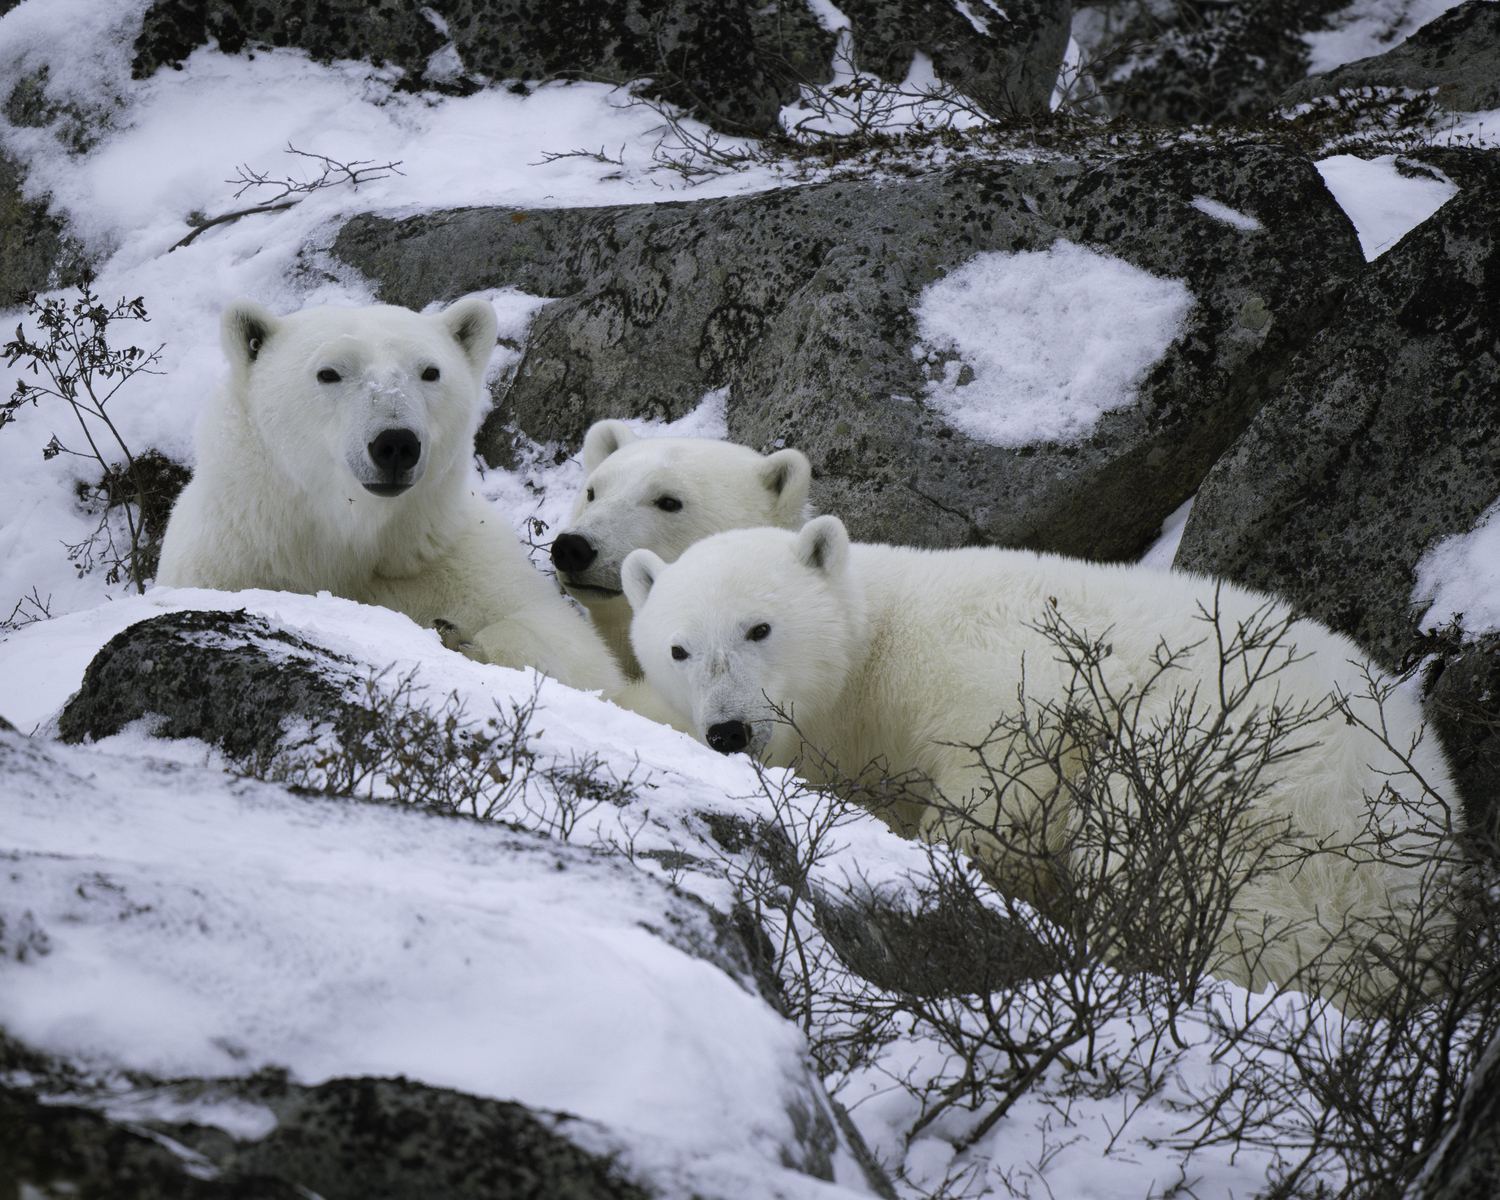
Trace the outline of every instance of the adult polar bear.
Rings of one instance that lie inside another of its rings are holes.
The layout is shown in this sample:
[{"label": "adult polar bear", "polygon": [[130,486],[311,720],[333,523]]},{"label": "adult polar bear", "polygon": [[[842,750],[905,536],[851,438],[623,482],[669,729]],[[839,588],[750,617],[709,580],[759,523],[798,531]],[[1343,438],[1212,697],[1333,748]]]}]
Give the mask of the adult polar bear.
[{"label": "adult polar bear", "polygon": [[508,524],[477,494],[472,449],[483,377],[497,338],[494,307],[482,297],[467,297],[437,315],[423,316],[399,307],[317,308],[278,318],[254,300],[237,300],[222,313],[221,336],[231,375],[209,403],[196,429],[197,468],[169,518],[157,577],[159,584],[231,590],[261,588],[336,595],[401,611],[425,627],[446,621],[464,632],[470,656],[510,667],[531,666],[572,686],[618,693],[624,679],[596,632],[534,568]]},{"label": "adult polar bear", "polygon": [[[990,548],[932,551],[850,543],[841,522],[825,515],[795,533],[762,528],[721,534],[694,545],[672,566],[645,550],[629,555],[621,575],[634,612],[632,639],[649,685],[686,716],[699,737],[724,753],[745,749],[774,765],[793,765],[806,743],[856,779],[878,761],[883,771],[926,778],[949,802],[978,803],[978,827],[928,807],[920,818],[928,837],[954,834],[988,859],[1003,883],[1024,898],[1046,898],[1048,881],[1029,870],[1045,855],[1016,855],[1011,846],[1062,851],[1065,869],[1129,869],[1131,845],[1116,846],[1106,861],[1074,841],[1076,812],[1053,810],[1047,828],[1037,831],[1039,796],[1066,797],[1083,759],[1067,750],[1058,769],[1037,766],[995,806],[996,788],[969,747],[984,743],[998,717],[1016,713],[1023,676],[1028,703],[1064,703],[1076,675],[1037,623],[1048,611],[1113,646],[1099,667],[1116,697],[1137,693],[1160,671],[1159,647],[1198,647],[1147,690],[1143,721],[1168,720],[1171,701],[1199,688],[1199,705],[1217,704],[1220,679],[1212,612],[1227,642],[1239,624],[1287,616],[1269,597],[1209,579]],[[1351,944],[1423,887],[1424,859],[1445,831],[1424,815],[1433,794],[1452,793],[1447,766],[1410,696],[1392,691],[1382,705],[1352,700],[1358,717],[1386,727],[1391,744],[1409,752],[1405,763],[1365,728],[1328,709],[1293,739],[1303,750],[1261,763],[1265,790],[1246,819],[1291,827],[1303,847],[1326,847],[1293,864],[1245,876],[1214,964],[1215,972],[1245,984],[1285,983],[1328,948],[1329,934],[1347,920],[1359,930],[1325,960],[1333,971]],[[1283,700],[1322,702],[1334,689],[1356,698],[1369,688],[1355,645],[1313,622],[1296,621],[1281,644],[1295,646],[1231,716],[1235,727]],[[1401,825],[1392,857],[1340,853],[1336,848],[1370,840],[1368,803],[1390,782],[1415,808],[1384,817]],[[811,756],[799,768],[817,781],[829,778],[829,768]],[[793,715],[801,735],[776,718],[773,705]],[[987,758],[1000,765],[1005,747],[996,744]]]},{"label": "adult polar bear", "polygon": [[675,561],[688,546],[712,534],[738,528],[769,526],[797,529],[807,520],[811,465],[801,452],[789,448],[764,456],[747,447],[709,438],[677,437],[638,438],[622,421],[607,419],[592,424],[585,437],[581,455],[587,476],[574,505],[570,525],[552,542],[551,559],[567,592],[587,608],[598,630],[629,674],[641,674],[629,643],[631,609],[621,592],[620,571],[624,559],[634,549],[645,547],[667,562]]}]

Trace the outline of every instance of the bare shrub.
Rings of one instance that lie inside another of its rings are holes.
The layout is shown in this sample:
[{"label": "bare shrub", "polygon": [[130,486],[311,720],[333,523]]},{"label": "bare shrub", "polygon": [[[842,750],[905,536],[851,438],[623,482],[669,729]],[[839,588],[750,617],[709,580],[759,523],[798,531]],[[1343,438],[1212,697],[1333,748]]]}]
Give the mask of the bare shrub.
[{"label": "bare shrub", "polygon": [[162,346],[150,351],[133,345],[117,350],[109,341],[109,326],[128,321],[149,321],[142,297],[105,304],[92,290],[92,280],[85,279],[74,298],[41,299],[34,293],[26,297],[26,312],[40,327],[44,338],[33,341],[18,324],[15,338],[0,348],[8,367],[19,365],[43,382],[18,381],[10,399],[0,404],[0,430],[11,421],[19,407],[49,397],[69,405],[88,449],[72,450],[54,434],[42,455],[47,460],[64,454],[91,460],[102,474],[98,483],[80,482],[77,494],[87,510],[99,520],[90,536],[65,548],[81,576],[102,565],[111,584],[127,578],[141,593],[154,573],[167,515],[187,473],[153,450],[137,456],[127,446],[109,408],[121,388],[139,373],[153,374]]},{"label": "bare shrub", "polygon": [[365,679],[358,704],[342,719],[333,734],[306,745],[238,763],[241,772],[316,794],[392,803],[485,821],[500,821],[568,841],[584,817],[604,805],[620,808],[635,800],[640,786],[632,774],[621,779],[595,755],[540,757],[532,744],[544,732],[536,728],[541,682],[524,702],[513,700],[484,719],[473,718],[455,691],[431,707],[413,672],[400,677],[387,687],[384,671]]},{"label": "bare shrub", "polygon": [[[907,1142],[938,1126],[959,1152],[976,1146],[1025,1095],[1121,1100],[1119,1137],[1135,1112],[1171,1087],[1181,1122],[1170,1144],[1184,1156],[1216,1143],[1261,1148],[1275,1156],[1269,1195],[1398,1196],[1452,1120],[1466,1078],[1500,1024],[1500,892],[1490,870],[1456,860],[1451,808],[1414,769],[1368,800],[1369,822],[1339,841],[1312,838],[1262,807],[1273,773],[1312,745],[1314,725],[1330,717],[1360,724],[1410,769],[1414,744],[1396,744],[1381,717],[1393,683],[1369,676],[1367,694],[1295,699],[1273,685],[1298,656],[1287,619],[1263,609],[1244,622],[1205,612],[1205,640],[1192,648],[1160,644],[1146,682],[1122,687],[1111,682],[1109,641],[1074,628],[1054,606],[1037,623],[1073,680],[1058,700],[1026,694],[970,750],[988,782],[977,796],[946,798],[929,781],[872,768],[849,774],[807,745],[803,767],[829,784],[818,788],[763,771],[769,814],[748,856],[726,856],[741,905],[765,927],[787,998],[835,1095],[851,1077],[881,1075],[911,1099]],[[1270,875],[1322,861],[1411,867],[1412,886],[1385,914],[1294,929],[1245,903]],[[880,812],[898,831],[920,825],[928,842],[925,870],[878,884],[852,870],[832,880],[842,830],[856,808]],[[1302,965],[1258,995],[1226,987],[1221,976],[1262,985],[1265,965],[1295,940]],[[1206,1046],[1218,1068],[1212,1087],[1190,1088],[1180,1064]],[[1198,688],[1178,683],[1186,655],[1203,652],[1218,666]],[[947,1186],[954,1192],[984,1186],[970,1161],[955,1159]]]}]

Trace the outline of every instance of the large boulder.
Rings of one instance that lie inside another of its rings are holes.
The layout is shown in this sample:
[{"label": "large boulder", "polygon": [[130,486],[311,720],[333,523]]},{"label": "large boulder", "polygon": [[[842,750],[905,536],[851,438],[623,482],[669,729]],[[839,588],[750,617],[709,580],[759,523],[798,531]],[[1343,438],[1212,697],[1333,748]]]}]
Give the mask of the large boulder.
[{"label": "large boulder", "polygon": [[1287,107],[1344,90],[1380,87],[1418,91],[1435,88],[1443,108],[1472,112],[1500,108],[1500,3],[1495,0],[1467,0],[1414,32],[1409,38],[1388,52],[1351,62],[1298,82],[1285,92],[1278,103]]},{"label": "large boulder", "polygon": [[1388,666],[1397,666],[1417,643],[1419,614],[1411,605],[1418,559],[1440,538],[1467,532],[1500,493],[1500,164],[1492,154],[1488,184],[1466,188],[1369,267],[1334,319],[1293,362],[1279,391],[1206,478],[1184,530],[1175,565],[1279,593],[1333,628],[1350,636]]},{"label": "large boulder", "polygon": [[1412,1200],[1488,1200],[1500,1193],[1500,1037],[1494,1037],[1468,1080],[1462,1101],[1438,1146],[1433,1150],[1423,1173],[1406,1195]]},{"label": "large boulder", "polygon": [[0,148],[0,309],[13,307],[30,293],[75,285],[88,273],[89,259],[82,246],[69,234],[66,222],[50,210],[45,199],[26,199],[23,189],[26,173],[23,166]]},{"label": "large boulder", "polygon": [[[480,433],[478,448],[492,464],[509,461],[513,431],[575,450],[590,423],[603,417],[680,417],[713,389],[726,388],[730,438],[760,448],[796,445],[814,461],[814,503],[845,518],[856,538],[933,546],[994,542],[1114,560],[1138,556],[1278,385],[1287,360],[1322,325],[1363,262],[1353,228],[1306,157],[1278,148],[1181,149],[1102,162],[968,164],[915,181],[822,184],[727,199],[570,211],[474,209],[391,220],[366,214],[345,224],[332,253],[373,280],[381,299],[418,308],[472,290],[508,286],[559,299],[536,318],[520,365]],[[952,374],[959,390],[975,373],[961,355],[922,346],[915,314],[924,289],[980,256],[1047,250],[1060,242],[1092,247],[1152,276],[1185,280],[1195,304],[1180,334],[1119,407],[1073,438],[998,445],[966,435],[923,398]]]}]

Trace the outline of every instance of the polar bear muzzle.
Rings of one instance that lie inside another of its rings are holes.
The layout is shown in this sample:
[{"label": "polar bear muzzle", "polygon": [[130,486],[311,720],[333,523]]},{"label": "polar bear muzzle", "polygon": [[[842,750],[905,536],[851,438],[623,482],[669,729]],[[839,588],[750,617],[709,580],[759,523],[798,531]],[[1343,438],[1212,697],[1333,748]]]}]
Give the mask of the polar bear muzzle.
[{"label": "polar bear muzzle", "polygon": [[406,428],[389,428],[380,432],[367,448],[368,456],[378,476],[377,480],[360,480],[366,490],[378,496],[392,497],[402,494],[421,478],[421,441],[416,433]]},{"label": "polar bear muzzle", "polygon": [[707,729],[705,740],[710,747],[722,754],[730,754],[744,750],[751,744],[753,732],[751,726],[742,721],[727,721],[714,724]]}]

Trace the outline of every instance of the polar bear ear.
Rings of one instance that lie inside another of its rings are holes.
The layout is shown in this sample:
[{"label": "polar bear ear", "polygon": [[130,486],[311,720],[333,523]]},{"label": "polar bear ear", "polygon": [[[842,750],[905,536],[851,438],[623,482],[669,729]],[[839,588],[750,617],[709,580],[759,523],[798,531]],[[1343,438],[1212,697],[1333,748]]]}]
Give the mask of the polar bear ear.
[{"label": "polar bear ear", "polygon": [[633,611],[639,611],[646,601],[657,577],[667,564],[650,549],[638,548],[630,553],[624,560],[621,570],[622,588]]},{"label": "polar bear ear", "polygon": [[493,306],[489,300],[477,295],[460,298],[438,315],[438,319],[460,346],[477,375],[486,369],[497,342],[498,323]]},{"label": "polar bear ear", "polygon": [[262,305],[248,298],[241,298],[231,303],[221,315],[221,343],[225,354],[237,372],[245,372],[258,357],[267,342],[280,326],[280,320]]},{"label": "polar bear ear", "polygon": [[786,449],[767,456],[759,470],[760,481],[773,496],[773,512],[778,526],[794,528],[800,525],[811,480],[811,466],[805,455],[794,449]]},{"label": "polar bear ear", "polygon": [[591,473],[608,457],[621,448],[638,440],[637,436],[620,420],[606,419],[592,424],[585,437],[582,452],[583,462],[586,473]]},{"label": "polar bear ear", "polygon": [[847,561],[849,542],[847,531],[839,519],[831,515],[825,515],[813,519],[804,526],[797,537],[796,552],[798,559],[803,565],[831,576],[839,574]]}]

